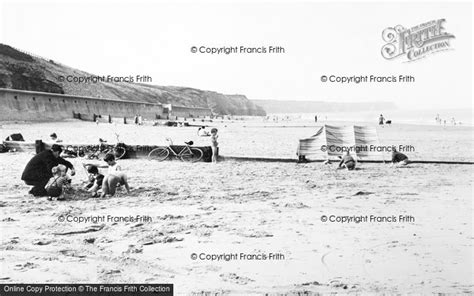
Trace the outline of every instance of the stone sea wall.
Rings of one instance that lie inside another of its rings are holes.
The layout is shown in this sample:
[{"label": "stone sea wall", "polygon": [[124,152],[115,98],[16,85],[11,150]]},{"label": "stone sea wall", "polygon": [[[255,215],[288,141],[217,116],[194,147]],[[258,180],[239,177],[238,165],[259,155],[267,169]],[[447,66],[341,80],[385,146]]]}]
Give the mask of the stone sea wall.
[{"label": "stone sea wall", "polygon": [[147,119],[165,118],[169,115],[184,117],[197,117],[211,115],[210,109],[202,108],[176,107],[172,106],[171,113],[165,113],[162,105],[143,102],[114,100],[99,98],[75,96],[59,94],[8,89],[0,88],[0,121],[41,121],[58,120],[72,118],[74,113],[84,114],[87,118],[91,118],[94,114],[103,116],[120,117],[133,117],[138,114]]}]

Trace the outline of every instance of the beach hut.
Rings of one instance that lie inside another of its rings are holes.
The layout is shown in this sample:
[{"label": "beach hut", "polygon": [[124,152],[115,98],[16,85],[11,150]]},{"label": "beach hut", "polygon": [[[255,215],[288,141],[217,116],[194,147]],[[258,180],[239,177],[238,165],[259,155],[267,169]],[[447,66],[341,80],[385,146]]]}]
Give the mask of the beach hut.
[{"label": "beach hut", "polygon": [[375,127],[367,126],[336,126],[324,125],[311,137],[299,140],[297,152],[300,159],[311,160],[338,160],[344,151],[349,150],[352,156],[360,160],[372,160],[383,161],[386,157],[381,149]]}]

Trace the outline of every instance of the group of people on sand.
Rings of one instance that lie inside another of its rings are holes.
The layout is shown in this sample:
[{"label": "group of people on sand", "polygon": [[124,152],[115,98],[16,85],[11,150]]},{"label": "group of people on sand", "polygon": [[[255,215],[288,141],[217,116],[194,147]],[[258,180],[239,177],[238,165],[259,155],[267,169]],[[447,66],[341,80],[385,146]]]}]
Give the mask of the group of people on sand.
[{"label": "group of people on sand", "polygon": [[[357,162],[356,161],[350,154],[350,153],[347,149],[342,156],[337,169],[341,169],[345,168],[349,170],[354,170],[356,167]],[[407,156],[401,152],[397,151],[395,147],[394,146],[392,150],[391,161],[393,166],[402,167],[400,166],[405,166],[409,164],[409,160]]]},{"label": "group of people on sand", "polygon": [[[435,118],[436,123],[440,125],[444,123],[444,126],[446,126],[447,120],[440,117],[440,114],[437,114]],[[462,125],[462,123],[461,122],[457,122],[455,118],[453,116],[450,121],[451,125],[456,126],[458,123],[458,125]]]},{"label": "group of people on sand", "polygon": [[[46,150],[35,155],[27,164],[23,172],[21,179],[28,185],[33,186],[29,193],[37,197],[47,197],[51,199],[63,200],[67,199],[68,195],[72,196],[74,193],[74,189],[71,185],[71,176],[75,175],[76,171],[72,163],[64,159],[63,149],[58,143],[62,142],[58,137],[56,133],[51,133],[50,138],[53,143],[50,149]],[[105,155],[103,160],[107,165],[94,164],[90,163],[82,164],[88,175],[88,182],[82,189],[86,191],[93,197],[99,197],[113,196],[116,192],[117,188],[124,186],[127,192],[130,192],[127,176],[115,159],[114,154],[110,153]],[[212,153],[212,162],[216,163],[218,154],[218,130],[214,128],[207,132],[204,126],[199,128],[198,133],[199,136],[210,137]],[[99,169],[107,169],[107,175],[100,174]]]},{"label": "group of people on sand", "polygon": [[[35,155],[27,164],[23,172],[21,179],[28,185],[33,186],[29,193],[37,197],[47,197],[51,201],[54,197],[58,200],[64,200],[75,192],[71,184],[71,177],[76,174],[74,166],[68,161],[61,157],[62,148],[57,144],[53,144],[51,148]],[[93,197],[101,196],[99,197],[113,196],[119,186],[123,185],[129,194],[130,190],[126,175],[116,161],[114,154],[108,154],[103,158],[107,165],[83,164],[88,173],[88,183],[83,188]],[[101,175],[98,168],[107,168],[107,175]]]}]

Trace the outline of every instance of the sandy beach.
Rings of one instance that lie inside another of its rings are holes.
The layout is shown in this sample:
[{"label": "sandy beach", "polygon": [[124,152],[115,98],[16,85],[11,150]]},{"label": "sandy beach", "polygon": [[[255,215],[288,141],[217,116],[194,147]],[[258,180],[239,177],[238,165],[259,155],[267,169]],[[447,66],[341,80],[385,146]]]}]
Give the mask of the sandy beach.
[{"label": "sandy beach", "polygon": [[[413,164],[405,168],[393,168],[386,164],[362,164],[357,171],[334,170],[337,165],[224,161],[214,165],[209,163],[153,162],[146,160],[118,160],[128,175],[132,191],[129,196],[122,190],[113,198],[95,199],[80,191],[70,200],[62,202],[33,197],[27,194],[28,188],[19,178],[32,153],[0,153],[1,272],[0,282],[95,283],[173,283],[176,295],[240,295],[322,293],[473,293],[472,254],[472,207],[473,165]],[[58,123],[2,124],[2,138],[13,132],[21,132],[27,141],[46,139],[53,130],[64,141],[96,143],[100,136],[114,142],[114,132],[119,132],[121,140],[128,144],[165,144],[165,137],[172,137],[176,144],[191,139],[198,145],[207,141],[196,136],[196,128],[178,128],[104,124],[71,121]],[[250,122],[231,122],[213,123],[219,130],[220,154],[227,156],[255,156],[296,158],[297,139],[314,135],[316,127],[264,127],[265,123],[255,120]],[[413,145],[417,151],[408,154],[411,159],[473,161],[472,127],[455,127],[395,125],[377,129],[383,145]],[[72,180],[78,189],[87,176],[81,167],[82,159],[71,159],[79,173]],[[335,221],[343,217],[360,217],[360,223]],[[138,215],[144,220],[131,222],[113,220]],[[79,222],[88,217],[105,217],[105,221]]]}]

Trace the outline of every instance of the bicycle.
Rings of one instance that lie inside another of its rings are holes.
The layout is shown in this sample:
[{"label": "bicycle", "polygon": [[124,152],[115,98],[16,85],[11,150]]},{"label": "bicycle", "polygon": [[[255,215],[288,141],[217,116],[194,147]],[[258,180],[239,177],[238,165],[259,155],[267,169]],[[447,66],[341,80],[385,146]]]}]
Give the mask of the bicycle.
[{"label": "bicycle", "polygon": [[171,152],[174,157],[179,158],[183,161],[188,162],[196,162],[202,159],[203,155],[203,151],[201,149],[189,146],[193,144],[192,140],[189,142],[185,142],[185,146],[177,153],[171,146],[173,145],[172,140],[168,138],[167,140],[170,144],[166,147],[159,147],[152,150],[148,155],[148,159],[151,160],[163,161],[163,160],[167,159]]},{"label": "bicycle", "polygon": [[89,159],[96,159],[101,160],[108,154],[113,154],[117,160],[118,159],[124,158],[127,152],[126,149],[126,145],[123,143],[119,142],[115,145],[107,144],[107,141],[100,139],[99,140],[100,144],[98,145],[97,150],[93,148],[91,153],[85,153],[85,157]]}]

